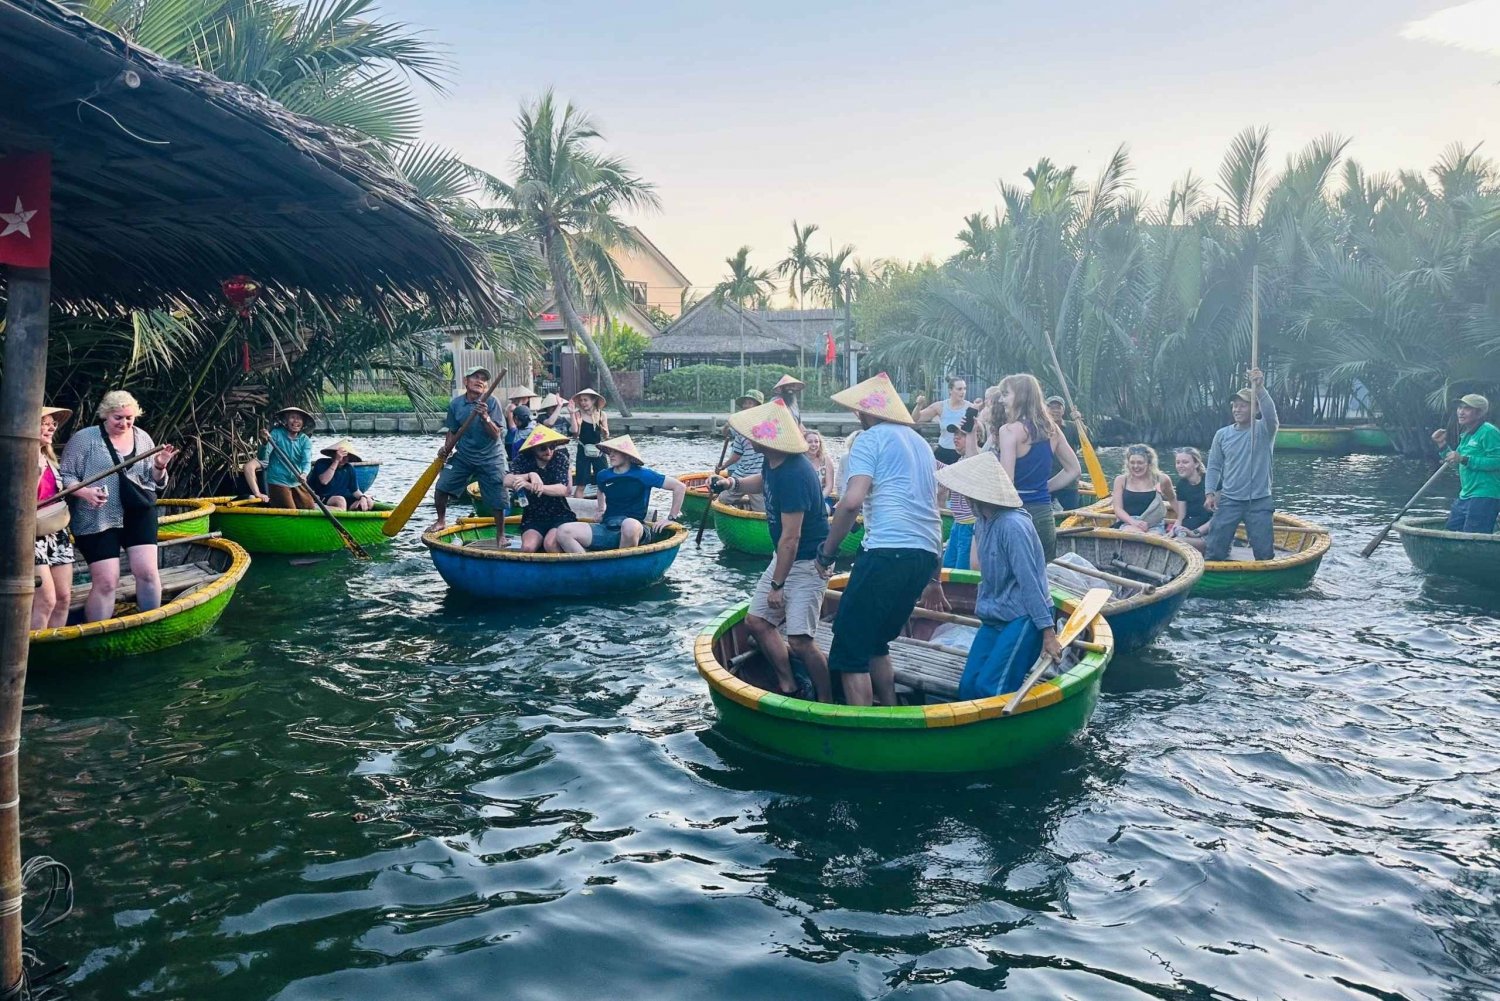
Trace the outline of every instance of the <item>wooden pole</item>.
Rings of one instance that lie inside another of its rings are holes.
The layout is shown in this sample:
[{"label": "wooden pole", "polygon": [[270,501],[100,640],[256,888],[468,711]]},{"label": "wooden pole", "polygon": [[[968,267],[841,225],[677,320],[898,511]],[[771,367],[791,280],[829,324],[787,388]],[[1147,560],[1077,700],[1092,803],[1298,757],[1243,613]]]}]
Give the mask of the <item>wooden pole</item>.
[{"label": "wooden pole", "polygon": [[38,412],[44,396],[51,278],[47,269],[8,268],[3,384],[0,388],[0,524],[9,526],[0,545],[0,988],[17,990],[23,975],[22,942],[22,898],[18,758],[29,645],[30,614],[34,587],[35,464],[39,438]]},{"label": "wooden pole", "polygon": [[[1258,264],[1252,266],[1251,304],[1252,315],[1251,369],[1258,369],[1259,337],[1258,274]],[[1250,388],[1250,424],[1252,447],[1252,453],[1256,442],[1256,423],[1258,394],[1257,387],[1252,384]]]}]

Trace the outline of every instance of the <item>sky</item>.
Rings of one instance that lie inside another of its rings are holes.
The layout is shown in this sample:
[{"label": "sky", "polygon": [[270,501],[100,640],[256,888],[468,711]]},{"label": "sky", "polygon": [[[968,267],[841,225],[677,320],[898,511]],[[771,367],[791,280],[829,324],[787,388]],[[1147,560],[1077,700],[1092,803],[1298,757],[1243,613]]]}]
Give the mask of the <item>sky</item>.
[{"label": "sky", "polygon": [[633,219],[695,285],[710,287],[726,273],[724,259],[748,244],[753,265],[771,267],[790,246],[792,219],[821,227],[813,240],[820,251],[852,243],[861,259],[951,256],[965,214],[995,208],[999,182],[1023,183],[1022,173],[1044,155],[1093,179],[1122,142],[1129,149],[1135,186],[1157,199],[1188,171],[1213,181],[1231,138],[1249,126],[1269,126],[1277,166],[1305,143],[1329,132],[1352,140],[1350,155],[1370,170],[1425,169],[1452,143],[1479,144],[1494,157],[1500,96],[1500,1],[1266,0],[1242,5],[1144,0],[862,2],[764,0],[760,3],[461,0],[380,0],[381,16],[405,22],[444,46],[455,67],[447,94],[423,90],[427,139],[502,177],[512,173],[517,109],[549,88],[594,116],[611,150],[656,185],[663,211]]}]

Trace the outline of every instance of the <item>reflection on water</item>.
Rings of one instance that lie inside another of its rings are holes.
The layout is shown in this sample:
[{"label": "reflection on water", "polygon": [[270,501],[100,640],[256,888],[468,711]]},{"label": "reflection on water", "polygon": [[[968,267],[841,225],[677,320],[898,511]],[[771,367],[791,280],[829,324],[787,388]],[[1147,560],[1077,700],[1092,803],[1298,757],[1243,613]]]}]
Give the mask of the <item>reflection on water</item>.
[{"label": "reflection on water", "polygon": [[[721,736],[690,661],[691,636],[748,589],[762,563],[687,544],[665,582],[629,600],[485,604],[450,596],[411,533],[367,566],[337,558],[305,567],[258,559],[225,621],[206,639],[155,658],[31,679],[24,755],[26,852],[63,858],[79,876],[79,910],[46,944],[72,961],[76,997],[327,999],[661,997],[960,997],[1004,987],[1035,998],[1482,998],[1500,991],[1495,910],[1500,864],[1495,836],[1500,596],[1414,574],[1395,543],[1363,562],[1357,549],[1425,478],[1425,469],[1390,457],[1282,457],[1276,481],[1285,506],[1331,525],[1337,539],[1314,587],[1298,597],[1191,602],[1156,647],[1112,664],[1091,729],[1051,759],[1016,774],[910,779],[832,774],[768,759]],[[366,442],[385,462],[376,493],[393,497],[420,472],[433,443],[394,436]],[[644,452],[666,469],[703,468],[717,453],[707,440],[643,438]]]}]

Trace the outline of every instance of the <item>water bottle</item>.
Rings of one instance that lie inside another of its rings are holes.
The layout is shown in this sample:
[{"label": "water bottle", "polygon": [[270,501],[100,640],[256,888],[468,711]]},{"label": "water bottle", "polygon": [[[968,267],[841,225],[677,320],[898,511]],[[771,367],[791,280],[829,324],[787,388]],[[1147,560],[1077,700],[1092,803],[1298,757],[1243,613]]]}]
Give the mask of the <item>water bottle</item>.
[{"label": "water bottle", "polygon": [[514,502],[515,507],[523,510],[529,506],[528,492],[523,488],[517,490]]}]

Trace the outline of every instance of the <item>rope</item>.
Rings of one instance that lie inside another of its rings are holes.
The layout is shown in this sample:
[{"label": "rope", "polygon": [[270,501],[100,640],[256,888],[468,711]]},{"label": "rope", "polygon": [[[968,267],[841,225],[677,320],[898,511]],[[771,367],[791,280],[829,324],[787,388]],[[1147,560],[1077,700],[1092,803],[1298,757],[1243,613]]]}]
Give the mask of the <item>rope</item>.
[{"label": "rope", "polygon": [[[23,924],[23,932],[28,935],[38,935],[67,917],[74,908],[73,878],[69,869],[63,864],[48,856],[38,856],[30,859],[23,865],[21,873],[23,891],[34,881],[49,876],[50,882],[46,888],[46,895],[39,910],[31,919]],[[60,897],[66,897],[62,908],[54,913],[54,906]],[[15,898],[19,911],[20,898]],[[1,909],[0,913],[10,913]]]}]

